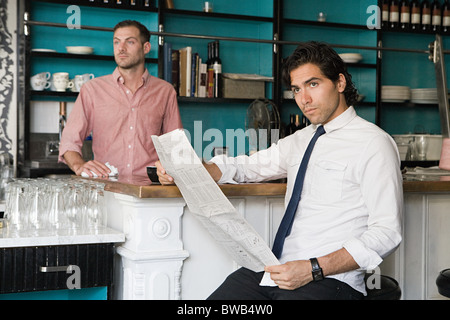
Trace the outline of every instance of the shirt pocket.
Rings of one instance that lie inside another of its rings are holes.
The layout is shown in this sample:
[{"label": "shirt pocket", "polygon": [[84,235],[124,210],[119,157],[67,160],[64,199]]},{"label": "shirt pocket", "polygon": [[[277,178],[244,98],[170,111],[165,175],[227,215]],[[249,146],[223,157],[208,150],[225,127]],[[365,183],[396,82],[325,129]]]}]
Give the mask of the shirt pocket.
[{"label": "shirt pocket", "polygon": [[342,198],[343,183],[347,164],[327,160],[317,161],[314,167],[311,185],[311,196],[323,203],[330,203],[338,201]]}]

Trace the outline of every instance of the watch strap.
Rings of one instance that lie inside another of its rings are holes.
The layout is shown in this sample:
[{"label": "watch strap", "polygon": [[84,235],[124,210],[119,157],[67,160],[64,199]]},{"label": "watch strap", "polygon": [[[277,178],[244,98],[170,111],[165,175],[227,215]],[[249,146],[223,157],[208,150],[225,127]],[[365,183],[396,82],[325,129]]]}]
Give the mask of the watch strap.
[{"label": "watch strap", "polygon": [[317,258],[311,258],[310,260],[312,268],[312,272],[313,280],[315,281],[319,281],[324,279],[323,273],[322,269],[319,264]]}]

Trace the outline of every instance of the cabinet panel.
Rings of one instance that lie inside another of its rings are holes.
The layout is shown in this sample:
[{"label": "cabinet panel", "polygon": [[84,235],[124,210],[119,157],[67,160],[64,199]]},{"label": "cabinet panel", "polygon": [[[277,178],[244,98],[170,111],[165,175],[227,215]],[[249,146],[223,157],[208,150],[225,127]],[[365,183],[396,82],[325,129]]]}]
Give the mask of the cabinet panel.
[{"label": "cabinet panel", "polygon": [[114,244],[90,244],[88,245],[52,246],[32,247],[6,248],[0,249],[0,293],[15,293],[48,290],[63,289],[67,289],[67,280],[70,275],[65,272],[42,272],[40,267],[50,267],[74,265],[80,267],[80,284],[81,288],[105,286],[111,286],[112,282],[114,249]]}]

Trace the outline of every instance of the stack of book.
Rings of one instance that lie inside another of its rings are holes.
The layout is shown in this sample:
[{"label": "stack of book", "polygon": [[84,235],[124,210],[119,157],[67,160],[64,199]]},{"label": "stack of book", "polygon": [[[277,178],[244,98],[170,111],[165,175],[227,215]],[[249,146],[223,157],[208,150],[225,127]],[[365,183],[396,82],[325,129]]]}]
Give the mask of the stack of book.
[{"label": "stack of book", "polygon": [[198,53],[192,53],[192,47],[188,46],[177,50],[173,49],[171,43],[165,42],[163,47],[164,55],[163,79],[172,84],[177,92],[178,95],[182,97],[207,97],[207,64],[203,62]]}]

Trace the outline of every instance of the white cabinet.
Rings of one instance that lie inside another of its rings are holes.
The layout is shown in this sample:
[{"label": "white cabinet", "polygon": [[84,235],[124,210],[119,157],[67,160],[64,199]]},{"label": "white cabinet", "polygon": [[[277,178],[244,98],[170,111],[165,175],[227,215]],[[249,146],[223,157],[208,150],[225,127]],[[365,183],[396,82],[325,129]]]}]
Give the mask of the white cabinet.
[{"label": "white cabinet", "polygon": [[450,267],[450,193],[405,193],[404,198],[403,240],[396,252],[383,262],[381,269],[383,274],[390,275],[399,281],[402,291],[402,299],[409,300],[447,299],[437,292],[436,279],[440,271]]}]

